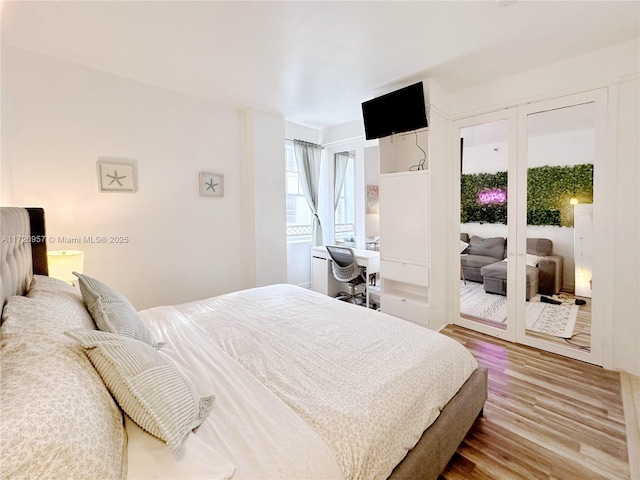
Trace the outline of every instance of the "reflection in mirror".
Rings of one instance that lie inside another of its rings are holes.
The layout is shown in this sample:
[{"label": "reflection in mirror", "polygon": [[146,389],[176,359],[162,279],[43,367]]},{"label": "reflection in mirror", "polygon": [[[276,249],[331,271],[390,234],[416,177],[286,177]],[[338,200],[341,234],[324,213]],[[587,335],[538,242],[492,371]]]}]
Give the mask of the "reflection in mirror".
[{"label": "reflection in mirror", "polygon": [[506,329],[507,315],[507,264],[503,261],[506,256],[507,221],[507,205],[508,133],[509,123],[507,119],[461,129],[461,164],[460,261],[460,312],[462,317],[501,329]]},{"label": "reflection in mirror", "polygon": [[355,152],[342,152],[334,154],[334,239],[336,244],[342,244],[354,247],[356,246],[355,215]]},{"label": "reflection in mirror", "polygon": [[528,298],[527,307],[526,335],[586,351],[590,351],[591,315],[591,252],[593,197],[593,171],[595,156],[595,107],[593,102],[536,113],[527,117],[527,265],[526,269]]}]

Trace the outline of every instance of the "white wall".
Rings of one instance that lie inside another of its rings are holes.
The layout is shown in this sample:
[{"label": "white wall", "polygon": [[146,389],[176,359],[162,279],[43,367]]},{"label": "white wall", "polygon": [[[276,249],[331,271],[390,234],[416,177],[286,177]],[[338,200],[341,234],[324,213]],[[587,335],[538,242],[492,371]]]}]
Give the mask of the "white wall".
[{"label": "white wall", "polygon": [[[569,166],[594,162],[594,130],[579,130],[529,138],[527,156],[528,168],[532,168],[549,165],[560,166]],[[464,156],[463,173],[467,174],[484,173],[494,173],[507,170],[508,160],[508,146],[506,142],[497,142],[489,144],[477,145],[464,148]]]},{"label": "white wall", "polygon": [[243,217],[253,220],[253,231],[247,236],[259,240],[254,243],[254,264],[255,286],[262,286],[277,283],[287,283],[286,222],[285,151],[284,143],[285,129],[283,118],[252,110],[247,111],[247,170],[245,178],[247,183],[246,197],[251,200]]},{"label": "white wall", "polygon": [[640,195],[638,186],[640,185],[640,143],[639,139],[640,123],[640,82],[637,77],[620,83],[617,92],[617,130],[616,149],[617,153],[614,195],[615,199],[615,207],[610,213],[610,218],[600,220],[606,222],[615,221],[615,241],[612,246],[614,259],[614,278],[602,281],[613,280],[613,339],[610,352],[612,365],[640,377],[640,206]]},{"label": "white wall", "polygon": [[449,94],[449,106],[448,111],[452,117],[461,117],[473,114],[499,110],[503,108],[533,100],[540,100],[592,89],[612,81],[616,81],[623,76],[637,73],[638,65],[640,61],[638,49],[639,39],[632,40],[570,59],[504,78],[485,84],[481,84]]},{"label": "white wall", "polygon": [[430,203],[429,207],[430,225],[430,246],[431,250],[429,298],[430,310],[430,328],[438,330],[451,321],[448,284],[445,280],[455,271],[459,271],[459,254],[451,258],[449,232],[453,219],[459,218],[459,212],[454,212],[453,205],[450,200],[453,184],[451,162],[459,163],[459,152],[451,152],[449,136],[451,133],[450,122],[446,113],[448,109],[448,94],[432,79],[427,79],[425,83],[428,87],[429,143],[428,156],[428,166],[430,173]]},{"label": "white wall", "polygon": [[[337,125],[321,130],[321,143],[324,145],[349,141],[351,140],[364,141],[365,135],[363,120],[357,120],[343,124]],[[375,141],[370,142],[366,145],[374,145]]]},{"label": "white wall", "polygon": [[292,140],[301,140],[313,143],[320,144],[321,142],[320,134],[320,130],[286,121],[285,124],[285,135],[287,139]]},{"label": "white wall", "polygon": [[[161,304],[174,304],[253,286],[256,281],[284,280],[284,253],[277,252],[266,264],[256,264],[253,257],[272,245],[277,227],[284,231],[284,209],[262,243],[261,221],[272,220],[270,213],[256,220],[249,212],[263,213],[248,201],[246,194],[254,185],[246,185],[283,158],[282,150],[264,151],[247,161],[247,114],[240,110],[223,106],[5,45],[2,49],[2,185],[9,184],[13,192],[3,188],[2,204],[45,207],[50,249],[80,248],[85,251],[85,273],[107,282],[128,297],[138,309]],[[98,193],[96,163],[99,156],[125,157],[137,160],[139,190],[135,193]],[[254,116],[252,137],[260,148],[275,148],[264,136],[277,133],[281,149],[284,119],[259,117],[257,121]],[[199,170],[225,174],[225,198],[200,197],[197,190]],[[129,236],[129,244],[92,244],[70,245],[55,241],[59,236],[118,235]],[[257,189],[251,200],[272,207],[283,204],[281,185],[276,200],[270,188]],[[276,275],[263,274],[263,269],[273,269]],[[268,178],[272,180],[279,174],[273,171]]]}]

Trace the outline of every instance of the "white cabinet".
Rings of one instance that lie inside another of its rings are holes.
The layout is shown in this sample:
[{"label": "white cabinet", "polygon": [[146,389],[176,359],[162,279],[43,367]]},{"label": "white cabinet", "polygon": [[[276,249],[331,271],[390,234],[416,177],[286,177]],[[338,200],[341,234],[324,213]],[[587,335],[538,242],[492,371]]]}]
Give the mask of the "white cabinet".
[{"label": "white cabinet", "polygon": [[385,279],[390,280],[417,285],[428,286],[429,284],[429,267],[424,265],[414,263],[410,261],[396,260],[385,260],[387,259],[381,261],[381,269],[384,269],[385,275]]},{"label": "white cabinet", "polygon": [[340,284],[335,279],[331,270],[331,261],[326,258],[312,255],[311,276],[311,289],[319,293],[333,297],[337,295],[340,290]]},{"label": "white cabinet", "polygon": [[396,258],[425,263],[429,263],[429,224],[428,220],[429,204],[429,171],[418,171],[386,174],[380,176],[380,250],[382,259]]},{"label": "white cabinet", "polygon": [[429,214],[429,172],[421,171],[383,174],[380,178],[380,218],[381,298],[381,311],[427,327],[429,326],[429,285],[430,281]]},{"label": "white cabinet", "polygon": [[400,291],[393,294],[388,293],[381,296],[381,311],[425,327],[429,327],[429,307],[428,302],[425,297],[406,295],[406,291]]}]

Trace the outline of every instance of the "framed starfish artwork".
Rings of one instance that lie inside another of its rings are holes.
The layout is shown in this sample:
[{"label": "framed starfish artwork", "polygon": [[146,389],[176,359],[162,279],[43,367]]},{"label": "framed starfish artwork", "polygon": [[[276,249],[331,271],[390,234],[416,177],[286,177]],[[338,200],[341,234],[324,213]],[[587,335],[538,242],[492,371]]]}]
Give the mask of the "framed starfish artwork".
[{"label": "framed starfish artwork", "polygon": [[98,168],[99,186],[99,192],[134,192],[137,190],[136,171],[136,167],[134,163],[128,163],[111,160],[100,160],[97,163]]},{"label": "framed starfish artwork", "polygon": [[200,172],[199,177],[199,190],[201,196],[205,196],[224,197],[224,175],[216,173],[206,172]]}]

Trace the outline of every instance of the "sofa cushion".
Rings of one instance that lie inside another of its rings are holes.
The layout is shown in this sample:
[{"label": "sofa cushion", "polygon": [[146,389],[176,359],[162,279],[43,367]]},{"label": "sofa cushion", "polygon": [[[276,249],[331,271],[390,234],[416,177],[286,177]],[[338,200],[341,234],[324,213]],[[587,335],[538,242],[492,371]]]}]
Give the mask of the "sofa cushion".
[{"label": "sofa cushion", "polygon": [[471,267],[479,269],[487,265],[493,264],[497,261],[495,257],[490,257],[482,255],[462,255],[461,258],[461,263],[463,267]]},{"label": "sofa cushion", "polygon": [[544,238],[527,238],[527,244],[526,253],[528,254],[540,256],[547,256],[552,254],[553,244],[551,240]]},{"label": "sofa cushion", "polygon": [[[493,293],[503,295],[507,295],[507,262],[496,262],[481,268],[481,273],[483,280],[484,288],[487,293]],[[528,265],[526,267],[526,301],[530,300],[538,292],[539,282],[539,269]]]},{"label": "sofa cushion", "polygon": [[470,255],[477,255],[491,257],[501,260],[504,258],[505,246],[505,238],[500,237],[483,238],[475,235],[470,238],[469,245],[467,252]]}]

